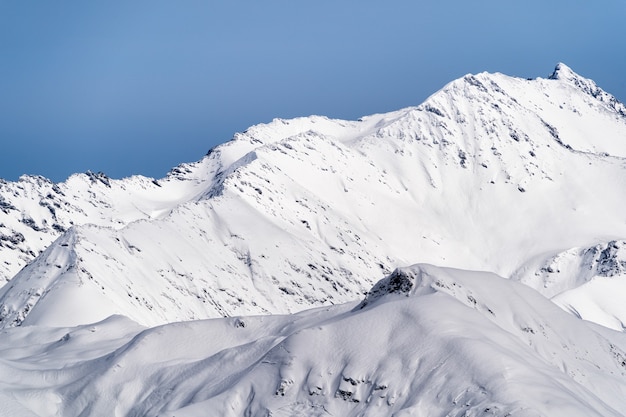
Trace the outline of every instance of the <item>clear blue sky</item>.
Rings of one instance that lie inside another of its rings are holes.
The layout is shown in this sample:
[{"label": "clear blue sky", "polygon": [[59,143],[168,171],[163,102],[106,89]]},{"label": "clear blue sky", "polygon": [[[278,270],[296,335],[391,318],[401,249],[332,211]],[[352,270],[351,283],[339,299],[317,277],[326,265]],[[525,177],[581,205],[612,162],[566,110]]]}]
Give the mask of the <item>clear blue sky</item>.
[{"label": "clear blue sky", "polygon": [[626,0],[475,1],[361,0],[263,0],[210,1],[182,0],[31,1],[0,0],[0,178],[15,180],[22,174],[39,174],[60,182],[74,172],[101,171],[116,179],[136,173],[159,178],[175,165],[200,159],[211,147],[230,139],[235,132],[276,117],[287,118],[317,114],[350,119],[418,104],[446,83],[465,74],[487,71],[526,77],[548,76],[560,60],[625,102],[626,93]]}]

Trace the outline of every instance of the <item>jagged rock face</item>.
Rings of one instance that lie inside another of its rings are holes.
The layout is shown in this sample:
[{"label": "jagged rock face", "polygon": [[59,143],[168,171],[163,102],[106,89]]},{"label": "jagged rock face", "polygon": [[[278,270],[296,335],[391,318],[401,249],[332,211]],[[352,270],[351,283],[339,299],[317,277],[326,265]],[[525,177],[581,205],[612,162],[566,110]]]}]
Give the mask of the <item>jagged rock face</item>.
[{"label": "jagged rock face", "polygon": [[[0,291],[0,325],[29,324],[69,325],[122,313],[146,325],[217,316],[291,312],[314,306],[346,302],[361,296],[377,279],[399,266],[422,262],[460,268],[491,271],[507,276],[529,269],[529,261],[567,248],[589,246],[626,236],[621,207],[626,199],[622,179],[626,173],[626,121],[621,103],[561,64],[550,79],[527,80],[492,74],[468,75],[451,83],[417,107],[346,121],[315,117],[276,121],[250,128],[194,164],[181,166],[163,181],[135,178],[115,182],[96,175],[79,177],[56,186],[73,201],[67,213],[55,208],[56,218],[73,220],[72,239],[60,238]],[[20,261],[24,264],[46,247],[58,231],[43,225],[53,222],[49,208],[15,203],[29,200],[24,196],[8,198],[3,192],[2,213],[14,219],[4,235],[11,246],[0,248],[8,259],[23,250],[34,252]],[[34,196],[55,185],[42,181],[40,188],[32,185]],[[79,193],[71,181],[87,183]],[[5,182],[5,189],[18,186]],[[68,228],[70,220],[58,224]]]}]

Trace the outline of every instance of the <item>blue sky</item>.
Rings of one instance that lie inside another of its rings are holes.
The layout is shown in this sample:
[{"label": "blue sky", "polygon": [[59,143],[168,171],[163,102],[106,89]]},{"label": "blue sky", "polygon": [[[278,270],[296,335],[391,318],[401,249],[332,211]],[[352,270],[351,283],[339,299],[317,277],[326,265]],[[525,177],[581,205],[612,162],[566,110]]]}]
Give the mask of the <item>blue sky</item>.
[{"label": "blue sky", "polygon": [[212,147],[230,139],[234,133],[276,117],[287,118],[316,114],[349,119],[418,104],[448,82],[469,72],[496,71],[523,77],[547,76],[560,60],[626,102],[626,0],[474,1],[441,0],[335,1],[266,0],[206,1],[187,0],[27,1],[0,0],[0,178],[15,180],[22,174],[39,174],[61,182],[74,172],[101,171],[116,179],[136,173],[159,178],[178,163],[198,160]]}]

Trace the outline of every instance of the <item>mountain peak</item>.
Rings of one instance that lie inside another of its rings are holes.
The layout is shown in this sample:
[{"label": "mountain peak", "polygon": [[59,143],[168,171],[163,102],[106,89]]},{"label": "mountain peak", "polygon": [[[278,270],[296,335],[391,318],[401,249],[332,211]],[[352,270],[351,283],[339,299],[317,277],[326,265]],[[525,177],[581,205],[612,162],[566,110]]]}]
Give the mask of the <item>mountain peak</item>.
[{"label": "mountain peak", "polygon": [[570,84],[601,102],[611,110],[623,117],[626,117],[626,106],[622,103],[618,101],[615,97],[601,89],[593,80],[583,77],[576,73],[569,67],[562,63],[558,63],[553,72],[549,77],[550,80],[558,80],[566,82]]},{"label": "mountain peak", "polygon": [[556,66],[553,72],[548,78],[554,80],[559,80],[570,81],[581,77],[573,71],[570,67],[563,63],[559,62]]},{"label": "mountain peak", "polygon": [[[79,174],[62,184],[0,184],[0,277],[13,282],[0,293],[0,318],[23,312],[27,324],[34,324],[45,310],[46,324],[73,325],[86,314],[67,315],[67,300],[90,300],[75,306],[99,313],[98,320],[112,314],[124,314],[145,325],[216,316],[291,312],[310,306],[352,301],[371,288],[375,278],[401,265],[424,264],[494,272],[506,276],[524,266],[528,257],[576,246],[594,246],[598,236],[626,237],[620,197],[626,195],[619,182],[625,168],[614,164],[614,158],[626,158],[626,123],[607,112],[611,97],[574,83],[594,82],[575,75],[566,65],[558,64],[554,77],[574,77],[573,81],[523,80],[501,74],[472,74],[452,82],[419,106],[361,118],[360,122],[313,116],[256,125],[215,149],[200,162],[180,165],[158,184],[147,178],[111,180],[103,174]],[[435,291],[425,267],[398,271],[370,292],[365,304]],[[103,228],[80,228],[85,236],[70,245],[83,267],[46,258],[42,251],[54,244],[62,255],[65,241],[51,242],[69,228],[89,223]],[[601,213],[603,221],[590,228],[589,213]],[[16,275],[25,264],[41,266],[41,274],[34,276],[35,267]],[[70,286],[86,296],[65,295]],[[43,288],[41,276],[46,272],[50,284]],[[572,236],[571,244],[561,244],[563,235]],[[11,326],[14,320],[3,320],[0,327]],[[544,221],[558,213],[559,222]],[[602,103],[589,98],[594,93]],[[490,235],[485,245],[484,230]]]},{"label": "mountain peak", "polygon": [[580,417],[626,417],[626,348],[624,296],[626,292],[626,186],[626,107],[585,78],[559,63],[550,78],[527,79],[480,72],[451,82],[421,105],[351,121],[314,116],[255,125],[197,162],[179,165],[160,181],[138,176],[114,181],[101,173],[75,174],[62,184],[29,175],[16,183],[0,181],[0,280],[14,277],[0,289],[0,378],[20,381],[0,388],[0,415],[112,415],[204,414],[223,415],[473,415]]}]

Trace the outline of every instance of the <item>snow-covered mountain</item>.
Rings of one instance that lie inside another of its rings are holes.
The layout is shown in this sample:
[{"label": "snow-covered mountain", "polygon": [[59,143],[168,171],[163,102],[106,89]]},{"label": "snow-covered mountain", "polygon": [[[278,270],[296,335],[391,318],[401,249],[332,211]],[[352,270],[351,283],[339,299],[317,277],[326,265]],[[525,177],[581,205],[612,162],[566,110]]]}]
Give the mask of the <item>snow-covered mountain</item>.
[{"label": "snow-covered mountain", "polygon": [[[198,163],[181,166],[162,181],[136,177],[115,181],[96,174],[74,176],[62,185],[31,177],[3,185],[3,252],[8,275],[43,251],[0,290],[0,327],[30,324],[69,326],[102,320],[119,313],[147,326],[182,320],[299,311],[309,307],[349,302],[360,297],[376,280],[400,266],[424,262],[448,267],[489,271],[527,283],[550,297],[575,289],[594,277],[578,275],[545,280],[544,265],[560,254],[579,248],[602,246],[626,237],[623,207],[626,200],[626,108],[614,98],[561,63],[549,78],[529,80],[494,74],[469,75],[450,83],[419,106],[348,122],[315,116],[254,126],[213,150]],[[582,308],[572,306],[583,318],[596,301],[589,299]],[[605,313],[625,323],[626,315],[612,310]],[[576,305],[563,295],[562,306]]]},{"label": "snow-covered mountain", "polygon": [[116,181],[101,174],[76,174],[58,185],[38,176],[0,184],[0,275],[5,284],[0,290],[0,415],[14,416],[419,416],[602,417],[626,415],[626,310],[622,301],[626,288],[626,106],[561,63],[550,77],[530,80],[484,73],[456,79],[419,106],[348,122],[316,116],[257,125],[210,151],[200,162],[178,166],[164,179],[133,177]]},{"label": "snow-covered mountain", "polygon": [[29,263],[63,233],[75,225],[93,224],[106,227],[121,228],[136,220],[162,217],[178,205],[204,192],[211,173],[203,170],[212,168],[208,165],[192,164],[183,164],[171,171],[166,178],[159,180],[137,176],[120,180],[111,179],[102,173],[75,174],[65,182],[56,184],[41,176],[23,176],[16,182],[8,182],[0,179],[0,282],[7,281]]},{"label": "snow-covered mountain", "polygon": [[308,310],[297,314],[230,318],[174,323],[145,330],[122,316],[114,316],[98,323],[69,328],[26,326],[2,330],[0,340],[0,414],[15,416],[247,416],[405,416],[616,417],[626,415],[626,335],[574,317],[528,286],[491,274],[419,265],[398,270],[375,285],[366,298],[352,303]]}]

